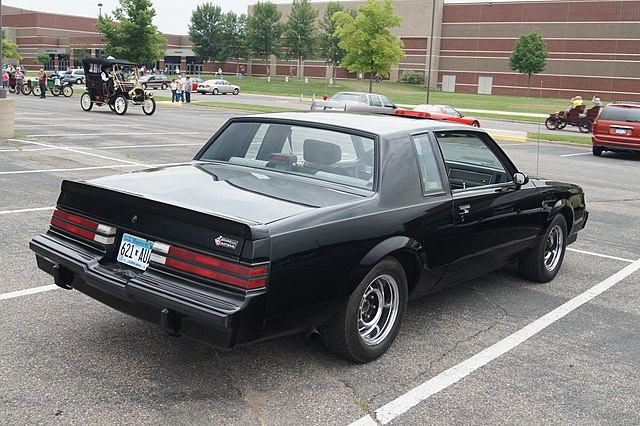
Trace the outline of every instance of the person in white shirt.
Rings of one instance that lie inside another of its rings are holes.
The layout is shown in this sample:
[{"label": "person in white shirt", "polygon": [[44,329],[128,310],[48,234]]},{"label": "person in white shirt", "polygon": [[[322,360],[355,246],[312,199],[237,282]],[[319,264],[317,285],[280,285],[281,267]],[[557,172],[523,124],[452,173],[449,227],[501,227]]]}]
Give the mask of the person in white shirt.
[{"label": "person in white shirt", "polygon": [[113,77],[112,79],[111,72],[111,67],[103,67],[102,69],[101,78],[103,82],[107,84],[107,89],[109,97],[112,93],[113,95],[114,88]]},{"label": "person in white shirt", "polygon": [[170,87],[172,94],[172,102],[173,104],[176,100],[177,92],[177,84],[175,79],[174,78],[171,82]]}]

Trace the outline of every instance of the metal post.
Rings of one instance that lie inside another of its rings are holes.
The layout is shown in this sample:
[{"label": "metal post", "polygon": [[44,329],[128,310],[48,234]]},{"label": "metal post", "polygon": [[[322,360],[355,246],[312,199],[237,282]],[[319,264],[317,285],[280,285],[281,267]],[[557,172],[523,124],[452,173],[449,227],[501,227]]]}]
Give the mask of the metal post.
[{"label": "metal post", "polygon": [[[2,37],[2,33],[3,29],[2,24],[2,1],[0,0],[0,42],[1,44]],[[1,87],[0,85],[0,98],[6,98],[7,96],[7,92],[2,85]],[[0,44],[0,69],[3,65],[2,47]]]},{"label": "metal post", "polygon": [[435,10],[436,0],[432,0],[432,14],[430,34],[430,41],[429,54],[428,69],[427,86],[426,103],[429,104],[430,96],[431,70],[432,72],[432,55],[434,32],[435,14]]},{"label": "metal post", "polygon": [[97,4],[99,8],[99,17],[101,17],[101,9],[103,5],[102,3],[99,3]]}]

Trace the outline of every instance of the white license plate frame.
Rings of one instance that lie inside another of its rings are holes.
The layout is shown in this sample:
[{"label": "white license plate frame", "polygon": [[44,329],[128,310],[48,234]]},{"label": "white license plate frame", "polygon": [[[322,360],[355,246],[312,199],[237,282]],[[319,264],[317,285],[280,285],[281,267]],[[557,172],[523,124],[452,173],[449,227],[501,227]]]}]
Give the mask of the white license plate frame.
[{"label": "white license plate frame", "polygon": [[153,246],[153,242],[137,236],[126,233],[124,233],[122,237],[120,246],[118,250],[117,261],[124,264],[144,271],[148,267]]}]

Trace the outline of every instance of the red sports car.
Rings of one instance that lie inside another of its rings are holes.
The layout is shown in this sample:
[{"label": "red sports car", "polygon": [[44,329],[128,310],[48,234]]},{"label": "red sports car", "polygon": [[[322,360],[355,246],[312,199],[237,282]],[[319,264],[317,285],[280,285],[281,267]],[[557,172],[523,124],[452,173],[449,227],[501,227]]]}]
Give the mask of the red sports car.
[{"label": "red sports car", "polygon": [[417,106],[412,110],[408,110],[400,109],[396,110],[395,114],[440,120],[456,122],[469,125],[476,127],[481,127],[479,120],[475,118],[465,116],[452,107],[445,105],[440,105],[422,104]]}]

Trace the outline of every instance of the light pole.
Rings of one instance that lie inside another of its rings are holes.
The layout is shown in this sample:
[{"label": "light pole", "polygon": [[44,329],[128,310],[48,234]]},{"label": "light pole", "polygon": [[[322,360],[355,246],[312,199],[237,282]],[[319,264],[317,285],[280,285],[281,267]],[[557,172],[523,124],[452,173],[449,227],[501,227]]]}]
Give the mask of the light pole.
[{"label": "light pole", "polygon": [[99,8],[99,17],[101,17],[101,9],[103,5],[102,3],[98,3],[97,5]]},{"label": "light pole", "polygon": [[[3,64],[2,45],[2,30],[3,32],[2,25],[2,1],[0,0],[0,68],[1,70]],[[7,97],[7,93],[3,86],[0,86],[0,98],[5,98]]]},{"label": "light pole", "polygon": [[427,86],[426,103],[429,104],[430,96],[431,70],[432,72],[432,55],[434,32],[435,14],[435,10],[436,0],[432,0],[432,15],[430,33],[430,41],[429,54],[428,69]]}]

